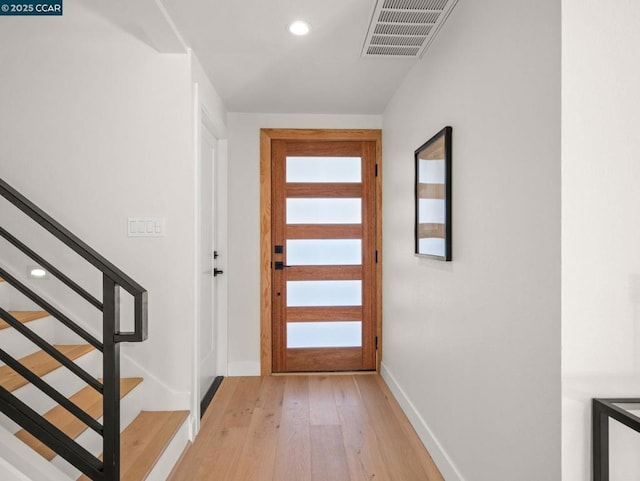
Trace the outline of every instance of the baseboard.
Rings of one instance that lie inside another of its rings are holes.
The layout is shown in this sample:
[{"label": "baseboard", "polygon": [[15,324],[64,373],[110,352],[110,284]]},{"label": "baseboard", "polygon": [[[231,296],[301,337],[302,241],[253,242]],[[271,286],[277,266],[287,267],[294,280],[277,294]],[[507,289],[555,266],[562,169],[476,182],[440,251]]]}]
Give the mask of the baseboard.
[{"label": "baseboard", "polygon": [[390,389],[429,453],[446,481],[465,481],[465,480],[455,466],[429,427],[385,364],[382,362],[380,373]]},{"label": "baseboard", "polygon": [[17,470],[3,458],[0,458],[0,478],[4,481],[33,481],[27,477]]},{"label": "baseboard", "polygon": [[217,376],[207,391],[201,402],[200,409],[200,417],[204,416],[204,415],[214,396],[216,392],[221,384],[223,380],[223,376]]},{"label": "baseboard", "polygon": [[143,378],[143,410],[154,411],[190,410],[190,393],[185,391],[177,391],[169,387],[157,377],[127,354],[121,352],[121,377],[133,377],[137,376]]},{"label": "baseboard", "polygon": [[260,362],[230,362],[228,366],[228,372],[229,377],[256,376],[260,376]]},{"label": "baseboard", "polygon": [[70,481],[69,477],[42,457],[12,434],[0,427],[0,456],[3,460],[0,470],[0,479],[8,481],[40,480],[55,481]]}]

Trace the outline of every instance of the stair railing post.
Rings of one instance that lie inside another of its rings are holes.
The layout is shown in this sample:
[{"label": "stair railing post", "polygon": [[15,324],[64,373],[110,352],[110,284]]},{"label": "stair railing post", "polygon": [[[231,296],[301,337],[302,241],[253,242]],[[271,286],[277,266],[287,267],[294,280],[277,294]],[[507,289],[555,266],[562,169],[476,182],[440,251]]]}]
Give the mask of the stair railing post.
[{"label": "stair railing post", "polygon": [[103,315],[103,384],[104,388],[103,397],[103,450],[104,480],[109,481],[119,481],[120,477],[120,370],[119,344],[115,340],[116,333],[119,332],[120,316],[119,286],[105,274],[103,274],[103,302],[104,306]]}]

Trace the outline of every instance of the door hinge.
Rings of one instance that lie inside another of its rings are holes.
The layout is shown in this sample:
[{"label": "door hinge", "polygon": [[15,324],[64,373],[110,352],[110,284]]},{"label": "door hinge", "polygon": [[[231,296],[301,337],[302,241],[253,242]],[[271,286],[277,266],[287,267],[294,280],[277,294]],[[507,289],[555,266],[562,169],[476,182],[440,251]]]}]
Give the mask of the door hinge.
[{"label": "door hinge", "polygon": [[375,254],[375,263],[378,263],[378,252],[376,249]]},{"label": "door hinge", "polygon": [[375,348],[377,351],[378,347],[378,336],[376,336],[375,339]]},{"label": "door hinge", "polygon": [[375,175],[377,178],[378,174],[378,164],[375,164]]}]

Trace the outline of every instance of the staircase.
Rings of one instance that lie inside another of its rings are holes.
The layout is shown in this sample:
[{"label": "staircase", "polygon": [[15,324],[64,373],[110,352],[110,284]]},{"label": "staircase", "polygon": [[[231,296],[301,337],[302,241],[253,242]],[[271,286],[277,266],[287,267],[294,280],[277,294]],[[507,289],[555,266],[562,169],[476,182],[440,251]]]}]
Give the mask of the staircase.
[{"label": "staircase", "polygon": [[[44,479],[60,481],[77,479],[114,481],[165,480],[185,446],[188,434],[187,411],[145,411],[143,404],[143,377],[120,377],[120,361],[119,346],[121,342],[143,342],[147,336],[147,320],[146,291],[140,286],[10,186],[0,179],[0,195],[99,270],[103,277],[103,299],[97,299],[20,240],[4,229],[0,217],[0,237],[37,263],[94,307],[102,311],[103,326],[102,339],[87,331],[80,322],[73,320],[3,265],[0,257],[0,412],[0,478],[40,481]],[[119,328],[119,291],[121,287],[134,297],[134,331],[122,333]],[[10,471],[2,472],[2,465],[8,463]]]}]

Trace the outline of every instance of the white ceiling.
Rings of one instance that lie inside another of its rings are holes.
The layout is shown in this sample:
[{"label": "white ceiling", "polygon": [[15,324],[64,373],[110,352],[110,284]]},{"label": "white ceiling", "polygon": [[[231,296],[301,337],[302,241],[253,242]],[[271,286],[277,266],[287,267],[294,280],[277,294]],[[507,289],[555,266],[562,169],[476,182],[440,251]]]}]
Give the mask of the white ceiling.
[{"label": "white ceiling", "polygon": [[[376,0],[161,0],[188,45],[192,47],[225,103],[229,112],[380,114],[407,73],[417,60],[402,58],[362,58],[360,54]],[[287,24],[296,19],[304,19],[312,25],[312,33],[305,37],[294,37],[286,31]]]}]

